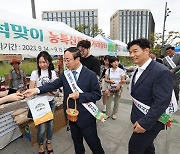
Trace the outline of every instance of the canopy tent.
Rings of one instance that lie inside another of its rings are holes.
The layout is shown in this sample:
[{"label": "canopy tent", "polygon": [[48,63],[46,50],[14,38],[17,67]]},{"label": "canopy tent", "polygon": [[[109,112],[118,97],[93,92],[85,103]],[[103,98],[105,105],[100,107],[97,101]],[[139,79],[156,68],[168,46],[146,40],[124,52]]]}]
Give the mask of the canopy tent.
[{"label": "canopy tent", "polygon": [[180,54],[180,46],[176,46],[175,48],[175,52]]},{"label": "canopy tent", "polygon": [[99,34],[94,38],[99,40],[102,41],[106,41],[108,44],[108,55],[113,56],[117,55],[117,47],[116,43],[115,43],[111,40]]},{"label": "canopy tent", "polygon": [[85,39],[89,40],[91,43],[91,54],[96,56],[103,55],[108,55],[108,45],[106,41],[98,40],[81,33],[61,22],[49,21],[43,21],[35,19],[22,17],[18,15],[13,14],[3,10],[0,10],[0,50],[1,54],[27,54],[32,56],[36,56],[39,52],[44,50],[48,51],[52,55],[63,55],[63,51],[67,48],[71,46],[76,46],[79,41]]},{"label": "canopy tent", "polygon": [[127,44],[124,44],[126,43],[119,41],[121,40],[112,40],[118,45],[117,50],[117,55],[122,56],[129,56],[129,53],[127,49]]},{"label": "canopy tent", "polygon": [[114,48],[108,48],[108,51],[109,55],[113,55],[124,56],[129,56],[129,54],[127,50],[127,44],[124,43],[119,40],[112,40],[103,36],[99,34],[94,38],[101,40],[102,41],[106,41],[108,43],[108,47],[109,46],[111,45],[109,45],[111,43],[113,47]]}]

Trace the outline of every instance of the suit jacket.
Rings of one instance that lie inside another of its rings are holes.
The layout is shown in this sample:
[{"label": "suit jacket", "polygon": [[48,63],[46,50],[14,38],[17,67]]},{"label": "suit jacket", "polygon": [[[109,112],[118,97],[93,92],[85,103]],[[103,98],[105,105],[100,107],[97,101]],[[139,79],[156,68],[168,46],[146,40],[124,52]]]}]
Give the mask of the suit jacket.
[{"label": "suit jacket", "polygon": [[174,79],[180,81],[180,71],[179,73],[175,73],[179,70],[180,70],[180,54],[175,54],[173,57],[172,61],[176,64],[176,66],[173,70],[165,58],[163,60],[163,64],[167,67],[168,67],[170,71],[172,69],[174,72],[173,77],[174,75]]},{"label": "suit jacket", "polygon": [[[94,102],[94,103],[101,98],[101,94],[96,74],[87,68],[83,66],[78,79],[77,84],[79,87],[84,93],[80,93],[79,98],[77,101],[77,109],[79,112],[77,123],[79,126],[80,127],[85,127],[92,124],[96,122],[96,120],[86,109],[82,104],[83,103],[90,102]],[[64,73],[62,73],[60,77],[53,82],[50,83],[40,87],[39,86],[40,94],[52,91],[61,87],[63,87],[64,94],[64,98],[63,102],[64,110],[66,110],[66,102],[67,98],[72,92],[72,91],[65,77]],[[69,106],[70,108],[74,108],[74,102],[71,98],[69,101]]]},{"label": "suit jacket", "polygon": [[[154,125],[158,123],[157,121],[161,115],[165,111],[168,106],[170,102],[173,88],[173,78],[171,72],[163,65],[152,60],[150,64],[148,66],[143,72],[135,84],[134,85],[132,81],[131,89],[131,93],[132,97],[133,97],[144,104],[145,104],[151,107],[146,115],[145,115],[133,104],[131,114],[131,119],[132,123],[138,122],[141,126],[147,130],[150,130]],[[161,125],[162,129],[164,128],[164,125]],[[135,74],[133,77],[134,78]]]},{"label": "suit jacket", "polygon": [[156,57],[156,61],[160,63],[164,63],[163,62],[161,59],[157,58]]}]

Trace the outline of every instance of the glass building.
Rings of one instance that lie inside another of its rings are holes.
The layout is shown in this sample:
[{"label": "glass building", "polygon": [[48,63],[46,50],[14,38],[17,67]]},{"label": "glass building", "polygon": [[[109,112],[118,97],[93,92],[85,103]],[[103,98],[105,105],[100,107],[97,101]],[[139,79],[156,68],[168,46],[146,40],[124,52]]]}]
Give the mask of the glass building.
[{"label": "glass building", "polygon": [[155,24],[152,13],[151,14],[150,10],[146,10],[142,9],[144,10],[119,10],[117,11],[111,16],[110,21],[110,38],[114,40],[119,40],[125,43],[127,43],[135,39],[142,38],[150,39],[150,34],[154,33],[155,29]]},{"label": "glass building", "polygon": [[[51,21],[58,21],[62,22],[75,29],[78,27],[82,26],[81,31],[81,32],[83,31],[84,33],[85,34],[93,37],[91,33],[92,26],[93,27],[98,26],[98,10],[96,9],[90,9],[86,10],[68,10],[50,11],[43,11],[42,16],[42,20]],[[82,29],[83,27],[83,30]]]}]

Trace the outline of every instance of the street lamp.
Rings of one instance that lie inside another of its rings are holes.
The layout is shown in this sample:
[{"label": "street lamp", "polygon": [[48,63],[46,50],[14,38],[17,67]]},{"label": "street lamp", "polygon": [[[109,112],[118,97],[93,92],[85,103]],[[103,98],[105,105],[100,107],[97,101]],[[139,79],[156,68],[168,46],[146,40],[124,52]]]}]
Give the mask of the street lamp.
[{"label": "street lamp", "polygon": [[164,43],[165,45],[164,40],[164,34],[166,30],[165,29],[165,25],[166,19],[169,15],[170,11],[171,12],[169,9],[168,7],[167,9],[167,1],[165,5],[165,10],[164,19],[163,28],[162,41],[162,48],[161,52],[162,56],[164,52],[163,53],[164,47]]},{"label": "street lamp", "polygon": [[35,8],[35,4],[34,0],[31,0],[32,13],[32,16],[35,20],[36,18],[36,13]]}]

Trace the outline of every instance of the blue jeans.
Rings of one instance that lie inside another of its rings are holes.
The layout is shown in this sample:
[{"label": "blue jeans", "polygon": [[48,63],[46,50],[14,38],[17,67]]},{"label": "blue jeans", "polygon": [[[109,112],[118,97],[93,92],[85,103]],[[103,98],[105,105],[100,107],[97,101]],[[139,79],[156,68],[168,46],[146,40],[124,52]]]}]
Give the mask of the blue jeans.
[{"label": "blue jeans", "polygon": [[[41,123],[38,127],[37,134],[37,140],[39,145],[44,143],[44,139],[45,135],[46,132],[46,136],[47,140],[51,140],[52,139],[53,131],[53,120],[51,120],[46,122],[42,124]],[[52,112],[54,113],[55,109],[55,105],[54,98],[53,100],[49,102]]]}]

